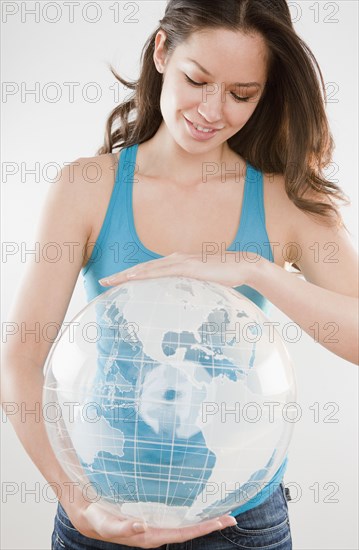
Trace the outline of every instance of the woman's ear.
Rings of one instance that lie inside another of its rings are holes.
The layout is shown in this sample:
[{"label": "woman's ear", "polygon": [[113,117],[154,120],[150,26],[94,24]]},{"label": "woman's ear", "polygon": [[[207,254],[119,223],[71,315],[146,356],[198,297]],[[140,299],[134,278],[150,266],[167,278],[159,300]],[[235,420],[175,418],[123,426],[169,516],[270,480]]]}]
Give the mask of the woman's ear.
[{"label": "woman's ear", "polygon": [[165,42],[166,42],[167,36],[164,30],[160,29],[157,33],[155,39],[155,50],[153,56],[154,63],[159,73],[164,73],[166,62],[166,54],[164,46]]}]

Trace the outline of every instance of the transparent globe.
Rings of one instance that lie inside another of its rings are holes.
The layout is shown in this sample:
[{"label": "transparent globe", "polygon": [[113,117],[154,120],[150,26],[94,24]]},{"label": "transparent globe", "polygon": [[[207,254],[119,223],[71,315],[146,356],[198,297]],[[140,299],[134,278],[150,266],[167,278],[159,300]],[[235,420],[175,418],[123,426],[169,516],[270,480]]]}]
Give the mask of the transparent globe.
[{"label": "transparent globe", "polygon": [[68,475],[82,490],[85,497],[116,513],[142,518],[154,527],[173,527],[194,524],[235,510],[257,495],[269,482],[285,458],[294,425],[291,413],[296,397],[294,370],[288,353],[279,332],[256,305],[236,290],[219,284],[185,277],[162,277],[152,279],[134,280],[111,288],[94,299],[68,324],[52,348],[46,362],[43,395],[43,410],[48,437],[58,460]]}]

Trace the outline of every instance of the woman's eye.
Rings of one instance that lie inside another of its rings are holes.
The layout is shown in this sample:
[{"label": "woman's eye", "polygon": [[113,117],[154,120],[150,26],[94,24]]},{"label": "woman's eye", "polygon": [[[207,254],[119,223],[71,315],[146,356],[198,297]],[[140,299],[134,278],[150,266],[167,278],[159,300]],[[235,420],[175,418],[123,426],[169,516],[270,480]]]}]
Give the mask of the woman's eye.
[{"label": "woman's eye", "polygon": [[199,83],[194,81],[188,77],[185,73],[185,76],[188,82],[189,82],[194,85],[199,86],[203,85],[201,84],[203,83]]},{"label": "woman's eye", "polygon": [[232,92],[231,93],[232,95],[236,101],[240,101],[245,102],[249,100],[249,97],[241,97],[237,95]]},{"label": "woman's eye", "polygon": [[[206,84],[207,83],[199,83],[194,81],[189,77],[185,73],[185,77],[187,81],[191,84],[195,86],[202,86]],[[236,101],[240,101],[244,102],[249,100],[249,98],[247,97],[241,97],[231,92],[232,96]]]}]

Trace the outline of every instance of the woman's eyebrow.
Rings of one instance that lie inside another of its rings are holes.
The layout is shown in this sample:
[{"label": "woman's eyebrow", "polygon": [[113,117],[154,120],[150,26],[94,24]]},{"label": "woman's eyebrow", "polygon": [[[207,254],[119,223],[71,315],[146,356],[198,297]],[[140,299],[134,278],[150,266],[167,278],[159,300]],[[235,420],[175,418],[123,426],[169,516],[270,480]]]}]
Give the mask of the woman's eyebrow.
[{"label": "woman's eyebrow", "polygon": [[[213,77],[213,76],[208,70],[201,66],[198,62],[193,59],[189,58],[187,58],[187,60],[193,63],[203,72],[207,75],[211,77]],[[249,82],[245,83],[235,82],[234,85],[239,86],[245,87],[260,86],[260,84],[256,82]]]}]

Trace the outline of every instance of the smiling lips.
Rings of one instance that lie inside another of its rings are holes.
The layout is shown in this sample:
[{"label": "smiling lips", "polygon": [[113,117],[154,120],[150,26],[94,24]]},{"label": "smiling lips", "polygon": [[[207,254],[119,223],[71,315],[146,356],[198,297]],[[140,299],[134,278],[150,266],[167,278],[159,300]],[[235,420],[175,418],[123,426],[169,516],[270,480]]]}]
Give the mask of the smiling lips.
[{"label": "smiling lips", "polygon": [[217,131],[223,128],[223,126],[219,128],[214,127],[210,126],[205,126],[201,124],[191,121],[185,117],[184,117],[187,121],[191,123],[194,127],[200,131],[209,130]]},{"label": "smiling lips", "polygon": [[215,128],[202,127],[200,124],[198,128],[197,129],[196,125],[184,117],[186,122],[187,127],[194,138],[200,141],[204,141],[212,138],[217,133],[219,129]]}]

